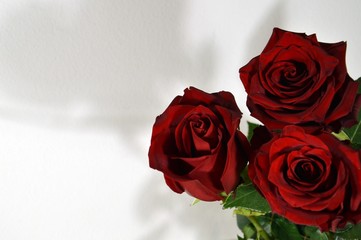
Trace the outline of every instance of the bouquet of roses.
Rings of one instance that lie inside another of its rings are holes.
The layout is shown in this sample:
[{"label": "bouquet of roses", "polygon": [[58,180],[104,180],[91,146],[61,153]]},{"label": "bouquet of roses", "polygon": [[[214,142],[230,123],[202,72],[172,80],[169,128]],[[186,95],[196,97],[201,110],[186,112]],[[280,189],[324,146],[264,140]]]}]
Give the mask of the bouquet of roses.
[{"label": "bouquet of roses", "polygon": [[161,115],[157,117],[153,127],[149,157],[150,167],[163,172],[166,184],[174,191],[178,193],[186,192],[197,199],[205,201],[221,201],[223,208],[233,208],[237,216],[237,223],[243,234],[239,239],[361,239],[361,200],[361,124],[358,112],[361,105],[359,82],[352,79],[347,72],[345,60],[346,42],[330,43],[319,42],[315,35],[290,32],[275,28],[269,41],[261,54],[239,70],[241,80],[247,93],[247,106],[252,116],[259,120],[262,124],[249,123],[248,138],[238,129],[242,115],[231,93],[223,91],[209,94],[193,87],[185,89],[183,96],[177,96]]}]

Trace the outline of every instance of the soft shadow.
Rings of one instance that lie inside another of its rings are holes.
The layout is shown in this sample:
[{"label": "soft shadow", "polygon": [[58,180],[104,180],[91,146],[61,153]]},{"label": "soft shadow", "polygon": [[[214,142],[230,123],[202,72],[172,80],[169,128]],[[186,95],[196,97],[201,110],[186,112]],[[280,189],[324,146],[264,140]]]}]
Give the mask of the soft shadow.
[{"label": "soft shadow", "polygon": [[[235,218],[232,218],[232,214],[228,212],[230,218],[220,217],[221,205],[203,202],[191,207],[189,198],[173,193],[166,185],[163,179],[159,178],[152,178],[144,185],[144,189],[140,193],[138,206],[141,206],[142,211],[139,211],[139,217],[144,221],[153,222],[161,218],[162,214],[170,216],[166,221],[160,221],[156,228],[151,229],[145,237],[140,239],[166,239],[167,235],[167,229],[173,225],[178,225],[186,232],[192,228],[194,239],[200,239],[219,240],[222,236],[221,230],[225,233],[233,233],[235,239],[237,233],[236,222]],[[243,57],[248,57],[249,60],[257,55],[262,51],[268,40],[274,27],[282,27],[283,19],[284,1],[278,1],[255,27],[252,35],[248,36],[247,45],[253,47],[247,48],[247,52],[243,52]],[[162,173],[158,172],[159,176]]]},{"label": "soft shadow", "polygon": [[[128,139],[129,148],[133,148],[136,154],[141,150],[143,155],[138,155],[139,159],[144,159],[144,146],[139,146],[139,131],[152,128],[148,122],[150,118],[154,119],[169,103],[176,93],[181,94],[183,89],[190,85],[201,86],[212,81],[212,72],[214,60],[212,40],[198,49],[192,49],[185,43],[182,27],[184,3],[180,1],[157,0],[153,1],[129,0],[118,1],[114,0],[103,1],[97,0],[80,1],[77,12],[67,18],[67,10],[49,2],[45,2],[24,7],[9,17],[0,30],[0,67],[4,69],[2,78],[0,78],[0,94],[9,97],[5,101],[16,100],[22,108],[32,109],[23,114],[19,112],[13,115],[19,120],[28,120],[30,114],[33,120],[41,124],[47,124],[51,127],[66,127],[73,124],[84,126],[113,128],[121,138]],[[36,117],[45,113],[50,121],[44,122],[44,118]],[[6,110],[2,110],[1,114],[6,117]]]},{"label": "soft shadow", "polygon": [[246,49],[249,51],[244,52],[244,56],[247,56],[247,61],[242,66],[244,65],[253,58],[261,53],[265,46],[266,46],[267,42],[271,35],[274,27],[282,28],[286,22],[284,17],[285,5],[287,1],[279,0],[275,2],[267,13],[257,24],[255,24],[254,30],[251,35],[248,36],[248,40],[247,46],[253,46]]},{"label": "soft shadow", "polygon": [[[166,185],[160,173],[158,172],[159,176],[150,177],[137,198],[138,214],[141,221],[148,224],[152,222],[152,227],[148,231],[144,231],[144,236],[139,237],[138,240],[148,239],[149,240],[180,239],[189,236],[189,239],[226,240],[228,236],[235,239],[238,232],[236,224],[236,220],[231,211],[223,210],[220,202],[200,202],[192,205],[193,198],[184,193],[180,195],[171,191]],[[180,234],[179,236],[169,235],[170,233]]]},{"label": "soft shadow", "polygon": [[[68,17],[66,8],[48,2],[26,5],[15,12],[0,26],[0,67],[3,75],[0,79],[0,117],[12,120],[30,122],[51,128],[66,128],[70,127],[107,129],[117,134],[126,145],[119,148],[134,152],[133,159],[119,159],[119,161],[138,161],[148,166],[147,150],[154,118],[162,112],[176,94],[182,94],[183,89],[191,85],[200,87],[213,82],[214,49],[211,39],[198,48],[191,47],[185,43],[182,28],[184,1],[155,0],[151,1],[133,0],[86,0],[77,3],[80,7]],[[161,183],[146,183],[145,189],[140,189],[145,195],[140,198],[150,200],[146,205],[150,212],[135,209],[142,219],[151,221],[159,206],[157,202],[161,196],[150,190],[160,187]],[[163,225],[152,229],[153,239],[158,239],[163,233]],[[209,226],[195,226],[196,231],[209,232]],[[175,203],[170,202],[164,211],[171,212]],[[193,213],[194,221],[199,217],[199,211]],[[185,219],[185,215],[181,214],[179,220]],[[134,178],[144,177],[138,176],[134,171]],[[190,225],[185,222],[180,225]]]},{"label": "soft shadow", "polygon": [[[134,160],[148,165],[145,145],[150,144],[144,140],[150,139],[151,129],[155,116],[160,114],[176,94],[182,94],[182,90],[190,85],[202,88],[211,84],[214,80],[215,46],[210,38],[198,48],[187,45],[182,29],[185,6],[183,1],[155,0],[151,1],[133,0],[84,0],[71,18],[67,18],[66,9],[49,2],[44,2],[24,7],[9,17],[0,29],[0,69],[3,69],[3,75],[0,79],[0,93],[6,101],[16,100],[23,108],[30,108],[26,113],[20,112],[10,116],[18,120],[28,121],[29,117],[38,124],[46,124],[50,127],[72,127],[107,128],[116,133],[127,145],[119,147],[130,149],[134,154]],[[219,240],[223,230],[227,232],[229,226],[236,226],[235,220],[229,215],[229,222],[220,222],[226,218],[218,218],[222,206],[212,203],[204,203],[191,207],[184,195],[179,196],[167,189],[160,173],[158,177],[151,177],[139,190],[139,196],[135,196],[138,208],[133,210],[147,226],[155,220],[159,221],[147,233],[143,239],[163,239],[167,237],[167,229],[174,226],[178,229],[188,231],[199,239]],[[262,50],[270,34],[273,27],[282,24],[282,4],[276,4],[274,8],[267,14],[249,39],[252,49]],[[1,110],[1,117],[7,117],[7,111]],[[252,58],[255,54],[245,52]],[[44,122],[43,115],[50,120]],[[119,159],[119,161],[129,161],[129,159]]]}]

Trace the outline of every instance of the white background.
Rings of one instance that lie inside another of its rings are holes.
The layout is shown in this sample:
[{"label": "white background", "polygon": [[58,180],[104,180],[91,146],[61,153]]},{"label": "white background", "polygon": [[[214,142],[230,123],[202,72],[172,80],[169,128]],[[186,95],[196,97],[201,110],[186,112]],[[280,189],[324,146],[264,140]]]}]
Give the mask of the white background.
[{"label": "white background", "polygon": [[319,40],[325,42],[348,41],[347,63],[349,72],[353,78],[361,77],[361,0],[334,1],[326,0],[319,1],[275,0],[264,1],[165,0],[0,0],[0,240],[113,239],[126,240],[232,240],[239,234],[232,212],[222,210],[219,203],[200,203],[190,207],[193,199],[185,194],[177,195],[166,187],[161,173],[149,168],[147,155],[152,125],[156,116],[161,113],[176,95],[182,94],[183,89],[191,85],[209,92],[227,90],[233,93],[244,115],[241,127],[244,132],[250,115],[245,106],[245,94],[238,76],[238,69],[261,52],[275,26],[296,32],[317,33]]}]

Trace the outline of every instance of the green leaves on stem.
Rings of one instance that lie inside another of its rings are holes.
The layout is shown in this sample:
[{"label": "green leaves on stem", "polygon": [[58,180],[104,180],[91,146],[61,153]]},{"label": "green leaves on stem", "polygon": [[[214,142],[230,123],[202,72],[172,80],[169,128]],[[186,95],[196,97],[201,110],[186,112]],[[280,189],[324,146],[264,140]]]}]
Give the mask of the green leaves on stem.
[{"label": "green leaves on stem", "polygon": [[[244,236],[243,238],[238,236],[239,240],[251,239],[252,238],[268,240],[272,239],[269,234],[265,229],[270,222],[267,214],[270,214],[271,210],[269,205],[265,198],[263,198],[260,194],[255,188],[248,177],[248,170],[247,168],[242,172],[242,177],[245,182],[237,187],[236,191],[228,195],[223,202],[223,208],[234,208],[234,213],[237,214],[237,224],[241,231],[242,230]],[[262,221],[258,220],[262,219]]]},{"label": "green leaves on stem", "polygon": [[270,212],[271,210],[269,205],[265,198],[262,197],[254,187],[252,183],[246,183],[238,186],[235,193],[229,195],[225,200],[223,204],[223,208],[231,208],[236,207],[235,213],[247,216],[256,216],[263,215]]}]

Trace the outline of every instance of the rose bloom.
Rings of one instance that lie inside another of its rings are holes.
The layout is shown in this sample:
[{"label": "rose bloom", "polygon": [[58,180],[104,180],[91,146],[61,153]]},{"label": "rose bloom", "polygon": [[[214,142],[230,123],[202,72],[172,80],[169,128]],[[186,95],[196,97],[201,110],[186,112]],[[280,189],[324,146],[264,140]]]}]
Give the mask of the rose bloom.
[{"label": "rose bloom", "polygon": [[351,127],[356,122],[360,99],[357,94],[358,84],[348,75],[345,62],[346,42],[330,43],[318,42],[315,34],[308,36],[303,33],[294,33],[275,28],[267,45],[260,55],[254,58],[246,65],[239,70],[241,80],[248,94],[247,105],[252,115],[263,123],[268,129],[281,129],[286,125],[298,125],[309,126],[314,129],[327,127],[337,132],[342,126]]},{"label": "rose bloom", "polygon": [[149,151],[149,165],[153,168],[163,172],[166,183],[172,190],[178,193],[186,192],[196,198],[206,201],[222,200],[221,192],[229,193],[236,188],[240,181],[240,174],[247,163],[250,149],[247,139],[238,129],[242,114],[237,106],[232,94],[225,91],[209,94],[193,87],[184,90],[184,95],[176,97],[162,114],[156,118],[152,133],[151,144]]},{"label": "rose bloom", "polygon": [[270,135],[260,128],[255,131],[251,143],[261,147],[255,150],[254,155],[249,164],[249,177],[269,203],[273,212],[285,217],[297,224],[317,226],[323,231],[334,230],[345,227],[347,222],[356,223],[361,222],[361,170],[360,151],[355,150],[329,133],[323,132],[313,135],[306,133],[303,128],[296,126],[286,126],[281,133],[273,136],[267,143],[260,145],[261,141],[267,141]]}]

